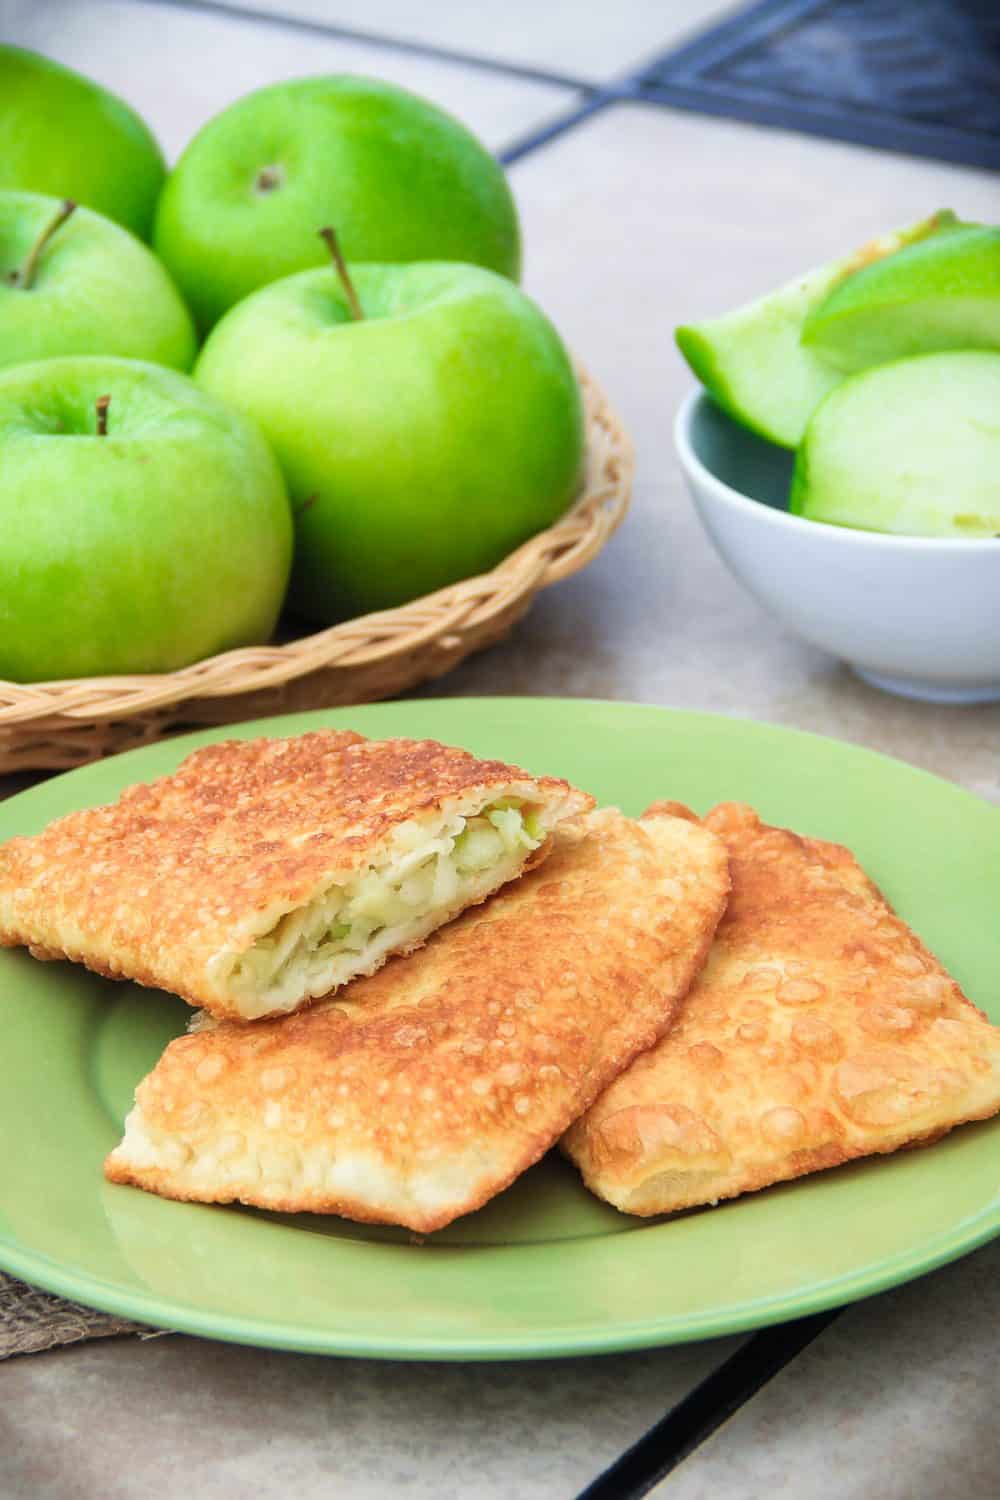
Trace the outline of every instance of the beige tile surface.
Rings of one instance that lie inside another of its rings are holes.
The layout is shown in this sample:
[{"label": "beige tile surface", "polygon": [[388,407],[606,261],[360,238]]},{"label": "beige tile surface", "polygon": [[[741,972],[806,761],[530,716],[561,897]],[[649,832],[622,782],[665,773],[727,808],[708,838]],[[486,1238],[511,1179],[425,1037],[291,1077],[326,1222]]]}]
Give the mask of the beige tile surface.
[{"label": "beige tile surface", "polygon": [[964,1262],[849,1311],[700,1449],[651,1492],[659,1500],[883,1500],[990,1500],[1000,1489],[1000,1368],[995,1353],[1000,1315],[1000,1244],[995,1243]]},{"label": "beige tile surface", "polygon": [[165,5],[94,0],[0,0],[2,39],[38,50],[91,76],[126,99],[145,117],[172,161],[204,121],[249,91],[286,78],[333,72],[349,72],[375,76],[413,90],[458,115],[492,149],[498,149],[565,110],[577,98],[573,91],[344,40],[326,39],[245,19],[236,19]]},{"label": "beige tile surface", "polygon": [[733,1340],[624,1357],[520,1364],[470,1365],[397,1364],[288,1355],[175,1337],[146,1342],[112,1341],[17,1360],[4,1367],[0,1428],[0,1492],[6,1500],[171,1500],[189,1494],[200,1500],[379,1500],[400,1493],[417,1500],[494,1500],[569,1500],[734,1347]]},{"label": "beige tile surface", "polygon": [[969,217],[995,217],[1000,200],[995,176],[650,106],[627,105],[608,110],[511,169],[526,234],[526,283],[604,385],[636,439],[637,481],[633,513],[603,556],[585,573],[543,595],[509,642],[471,660],[431,691],[451,693],[546,693],[630,699],[709,710],[783,723],[871,746],[960,782],[987,797],[1000,799],[1000,706],[936,707],[891,697],[858,681],[843,665],[792,637],[728,576],[692,513],[672,449],[670,427],[679,399],[693,382],[671,340],[676,323],[720,312],[883,230],[949,204]]},{"label": "beige tile surface", "polygon": [[613,4],[580,4],[578,0],[509,0],[497,11],[476,0],[435,0],[434,5],[416,6],[409,0],[367,0],[363,7],[344,0],[242,0],[253,9],[300,17],[396,38],[413,40],[525,67],[532,67],[593,82],[604,82],[632,69],[706,26],[734,7],[725,0],[623,0]]}]

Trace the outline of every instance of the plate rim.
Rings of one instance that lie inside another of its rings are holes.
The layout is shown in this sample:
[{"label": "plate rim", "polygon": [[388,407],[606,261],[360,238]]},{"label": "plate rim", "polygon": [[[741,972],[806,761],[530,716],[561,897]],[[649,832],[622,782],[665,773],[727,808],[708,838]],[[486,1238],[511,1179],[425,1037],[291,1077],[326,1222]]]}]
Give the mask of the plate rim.
[{"label": "plate rim", "polygon": [[890,766],[895,770],[932,783],[1000,818],[1000,806],[959,782],[891,754],[851,740],[792,725],[736,713],[656,703],[647,700],[573,696],[513,694],[481,694],[378,700],[360,704],[298,710],[251,719],[204,726],[175,734],[171,732],[158,739],[51,774],[39,773],[43,780],[0,800],[0,825],[7,808],[30,801],[53,786],[78,778],[84,779],[107,766],[120,764],[132,758],[144,757],[166,746],[195,747],[227,737],[253,738],[240,732],[251,728],[263,735],[274,732],[273,727],[291,720],[315,719],[318,725],[328,717],[410,707],[434,709],[455,704],[526,705],[588,707],[702,721],[706,723],[738,725],[754,733],[760,731],[796,738]]},{"label": "plate rim", "polygon": [[[436,1339],[412,1334],[405,1337],[342,1335],[326,1330],[311,1335],[299,1324],[254,1321],[228,1314],[202,1313],[186,1304],[124,1291],[120,1296],[114,1284],[88,1274],[47,1270],[51,1258],[38,1252],[26,1278],[8,1237],[0,1235],[0,1269],[45,1291],[162,1332],[177,1333],[248,1346],[334,1357],[446,1362],[553,1359],[628,1352],[737,1335],[854,1304],[928,1274],[971,1254],[1000,1236],[1000,1203],[999,1199],[971,1222],[987,1221],[975,1234],[956,1237],[965,1221],[953,1226],[942,1244],[920,1259],[904,1251],[861,1271],[813,1284],[814,1295],[787,1293],[702,1314],[582,1327],[574,1333],[534,1333],[527,1339],[505,1336]],[[654,1232],[671,1228],[666,1224],[650,1226]]]}]

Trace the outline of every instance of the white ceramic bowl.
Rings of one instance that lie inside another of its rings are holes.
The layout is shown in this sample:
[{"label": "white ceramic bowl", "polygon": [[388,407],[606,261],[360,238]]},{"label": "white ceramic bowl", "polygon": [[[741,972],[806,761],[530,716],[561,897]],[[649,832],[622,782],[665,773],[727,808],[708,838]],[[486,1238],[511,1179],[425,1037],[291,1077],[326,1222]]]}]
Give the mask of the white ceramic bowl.
[{"label": "white ceramic bowl", "polygon": [[864,680],[891,692],[936,702],[961,703],[1000,700],[1000,540],[910,538],[853,530],[799,518],[786,511],[794,455],[759,438],[726,416],[703,392],[694,391],[682,403],[675,425],[675,442],[689,490],[706,531],[728,568],[761,604],[807,641],[847,661]]}]

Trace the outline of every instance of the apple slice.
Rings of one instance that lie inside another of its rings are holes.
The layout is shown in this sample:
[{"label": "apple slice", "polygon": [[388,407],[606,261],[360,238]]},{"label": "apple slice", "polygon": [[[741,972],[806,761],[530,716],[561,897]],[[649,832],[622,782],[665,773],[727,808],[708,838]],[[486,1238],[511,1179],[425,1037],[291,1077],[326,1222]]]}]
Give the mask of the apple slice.
[{"label": "apple slice", "polygon": [[911,355],[961,348],[1000,348],[1000,228],[968,225],[908,245],[890,257],[864,267],[837,284],[823,302],[809,312],[802,329],[803,345],[839,370],[848,373]]},{"label": "apple slice", "polygon": [[945,209],[920,222],[870,241],[851,255],[811,271],[766,296],[721,317],[676,329],[676,342],[693,371],[719,405],[742,424],[766,438],[785,447],[796,448],[813,409],[839,382],[843,374],[799,341],[803,326],[812,309],[823,303],[836,284],[861,267],[893,255],[903,247],[957,224],[956,215]]},{"label": "apple slice", "polygon": [[797,456],[790,501],[791,512],[809,519],[864,530],[928,537],[990,538],[1000,535],[1000,352],[955,351],[928,354],[884,364],[846,379],[819,407],[809,424]]}]

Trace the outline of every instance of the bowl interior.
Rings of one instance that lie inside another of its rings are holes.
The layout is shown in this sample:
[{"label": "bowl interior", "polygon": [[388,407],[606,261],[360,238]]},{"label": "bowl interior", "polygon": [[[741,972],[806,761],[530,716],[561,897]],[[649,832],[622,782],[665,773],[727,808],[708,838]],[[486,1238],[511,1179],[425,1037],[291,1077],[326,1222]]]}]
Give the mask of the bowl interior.
[{"label": "bowl interior", "polygon": [[692,408],[689,432],[690,444],[695,454],[707,470],[732,489],[773,509],[788,513],[788,501],[795,454],[756,435],[733,420],[706,395],[701,395]]}]

